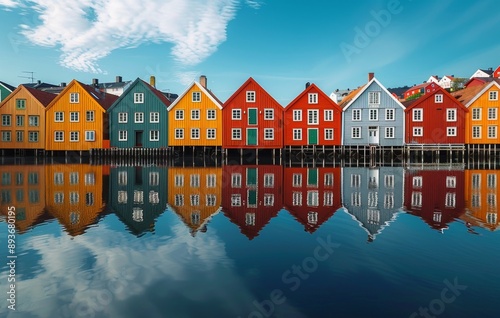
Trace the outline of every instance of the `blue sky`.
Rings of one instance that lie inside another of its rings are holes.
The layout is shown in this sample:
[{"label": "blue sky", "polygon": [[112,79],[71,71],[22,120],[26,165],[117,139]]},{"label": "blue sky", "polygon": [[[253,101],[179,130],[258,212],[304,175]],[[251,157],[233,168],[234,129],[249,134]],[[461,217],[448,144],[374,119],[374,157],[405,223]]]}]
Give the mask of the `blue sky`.
[{"label": "blue sky", "polygon": [[83,0],[79,1],[21,0],[0,0],[0,24],[4,36],[0,49],[1,65],[0,80],[15,86],[29,80],[20,76],[31,76],[26,71],[33,72],[36,80],[56,84],[76,79],[88,84],[96,77],[101,82],[112,82],[117,74],[127,81],[139,77],[148,81],[150,75],[155,75],[157,88],[180,94],[187,85],[202,74],[207,76],[209,89],[224,102],[251,75],[284,107],[303,90],[305,82],[314,82],[328,94],[336,89],[354,88],[366,82],[368,72],[374,72],[379,81],[387,87],[418,84],[428,79],[429,75],[470,77],[477,69],[500,66],[500,41],[497,34],[500,21],[497,1],[409,0],[322,1],[276,0]]}]

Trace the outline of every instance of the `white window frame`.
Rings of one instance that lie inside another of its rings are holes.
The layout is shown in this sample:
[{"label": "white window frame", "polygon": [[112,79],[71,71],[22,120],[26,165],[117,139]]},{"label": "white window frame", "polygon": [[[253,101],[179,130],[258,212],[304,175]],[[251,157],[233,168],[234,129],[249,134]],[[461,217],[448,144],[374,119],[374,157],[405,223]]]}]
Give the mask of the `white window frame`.
[{"label": "white window frame", "polygon": [[160,113],[158,112],[150,112],[150,123],[158,123],[160,122],[159,118],[160,120]]},{"label": "white window frame", "polygon": [[128,137],[128,131],[126,130],[119,130],[118,133],[118,141],[127,141]]},{"label": "white window frame", "polygon": [[191,112],[191,120],[200,120],[201,116],[200,117],[201,113],[200,109],[192,109]]},{"label": "white window frame", "polygon": [[424,117],[423,110],[422,108],[416,108],[412,110],[412,121],[415,122],[422,122]]},{"label": "white window frame", "polygon": [[156,142],[160,140],[160,134],[159,130],[150,130],[150,135],[149,133],[150,137],[149,140],[153,142]]},{"label": "white window frame", "polygon": [[395,127],[385,127],[385,138],[388,139],[394,139],[395,137]]},{"label": "white window frame", "polygon": [[413,136],[416,137],[422,137],[423,135],[423,129],[425,128],[421,127],[413,127]]},{"label": "white window frame", "polygon": [[201,102],[201,91],[193,91],[192,94],[192,102]]},{"label": "white window frame", "polygon": [[387,108],[389,109],[385,109],[385,120],[388,121],[394,121],[395,119],[395,109],[391,108]]},{"label": "white window frame", "polygon": [[378,110],[380,109],[369,109],[369,121],[378,121]]},{"label": "white window frame", "polygon": [[216,120],[216,110],[214,109],[207,109],[206,113],[207,117],[207,120]]},{"label": "white window frame", "polygon": [[135,112],[134,115],[134,123],[144,123],[144,113],[142,112]]},{"label": "white window frame", "polygon": [[95,141],[95,131],[91,130],[92,131],[85,131],[85,141]]},{"label": "white window frame", "polygon": [[206,139],[208,139],[212,140],[216,139],[216,129],[214,128],[207,128],[206,133]]},{"label": "white window frame", "polygon": [[75,92],[71,93],[70,92],[69,100],[70,98],[70,103],[75,104],[75,103],[79,103],[79,93]]},{"label": "white window frame", "polygon": [[491,125],[489,126],[488,127],[488,139],[496,139],[498,135],[498,130],[496,125]]},{"label": "white window frame", "polygon": [[128,113],[124,112],[119,112],[118,115],[118,123],[127,123],[128,121]]},{"label": "white window frame", "polygon": [[309,93],[308,96],[308,104],[318,104],[318,94],[316,93]]},{"label": "white window frame", "polygon": [[443,94],[436,94],[435,97],[435,103],[443,103]]},{"label": "white window frame", "polygon": [[332,128],[325,128],[324,131],[324,139],[327,140],[334,140],[334,129]]},{"label": "white window frame", "polygon": [[64,131],[54,131],[54,141],[57,142],[64,142]]},{"label": "white window frame", "polygon": [[308,109],[308,116],[307,121],[308,119],[308,125],[319,125],[319,110],[317,109]]},{"label": "white window frame", "polygon": [[198,128],[191,128],[190,131],[190,139],[195,140],[201,139],[200,138],[200,129]]},{"label": "white window frame", "polygon": [[481,120],[482,110],[481,108],[472,108],[471,113],[471,117],[473,121]]},{"label": "white window frame", "polygon": [[457,120],[457,109],[447,109],[446,112],[447,113],[446,117],[446,121],[449,122],[456,122]]},{"label": "white window frame", "polygon": [[490,101],[494,101],[498,100],[498,91],[490,91],[489,94],[489,99]]},{"label": "white window frame", "polygon": [[[362,137],[362,131],[361,127],[351,127],[351,138],[354,139],[361,139]],[[358,133],[355,133],[356,132]]]},{"label": "white window frame", "polygon": [[293,140],[298,141],[298,140],[302,140],[302,129],[298,128],[294,128],[292,132],[292,136]]},{"label": "white window frame", "polygon": [[69,141],[72,142],[79,142],[79,131],[70,131],[69,134],[70,136]]},{"label": "white window frame", "polygon": [[324,110],[324,121],[334,121],[334,114],[333,110],[327,109],[328,110]]},{"label": "white window frame", "polygon": [[185,139],[184,138],[184,129],[182,128],[176,128],[174,131],[174,139],[179,140]]},{"label": "white window frame", "polygon": [[[231,140],[242,140],[242,129],[240,128],[232,128],[231,133]],[[238,136],[239,134],[239,138]]]},{"label": "white window frame", "polygon": [[242,120],[242,109],[232,109],[232,120]]},{"label": "white window frame", "polygon": [[472,126],[472,139],[481,139],[482,133],[482,127],[480,126]]},{"label": "white window frame", "polygon": [[86,111],[86,121],[89,122],[94,122],[95,120],[95,112],[93,110],[90,110]]},{"label": "white window frame", "polygon": [[175,110],[175,120],[184,120],[184,110],[182,109],[178,110]]},{"label": "white window frame", "polygon": [[372,92],[368,92],[368,102],[369,106],[376,106],[380,105],[380,101],[381,93],[380,91],[374,91]]},{"label": "white window frame", "polygon": [[498,108],[494,107],[492,108],[488,108],[488,120],[497,120],[498,118]]},{"label": "white window frame", "polygon": [[362,110],[360,109],[353,109],[352,112],[352,121],[361,121],[362,119]]},{"label": "white window frame", "polygon": [[134,104],[143,104],[144,102],[144,93],[134,93]]},{"label": "white window frame", "polygon": [[264,140],[274,140],[274,128],[265,128],[264,131]]},{"label": "white window frame", "polygon": [[[64,112],[55,112],[54,115],[54,122],[64,122]],[[58,118],[59,117],[61,118]]]},{"label": "white window frame", "polygon": [[449,137],[453,137],[457,136],[457,127],[447,127],[446,132],[447,130],[447,136]]},{"label": "white window frame", "polygon": [[300,110],[293,110],[293,121],[302,121],[302,110],[298,109]]},{"label": "white window frame", "polygon": [[251,103],[252,103],[256,102],[256,92],[254,91],[246,91],[246,102]]},{"label": "white window frame", "polygon": [[264,120],[274,120],[274,109],[266,108],[264,110]]},{"label": "white window frame", "polygon": [[70,112],[70,122],[79,122],[79,112],[75,111],[71,111],[73,112]]}]

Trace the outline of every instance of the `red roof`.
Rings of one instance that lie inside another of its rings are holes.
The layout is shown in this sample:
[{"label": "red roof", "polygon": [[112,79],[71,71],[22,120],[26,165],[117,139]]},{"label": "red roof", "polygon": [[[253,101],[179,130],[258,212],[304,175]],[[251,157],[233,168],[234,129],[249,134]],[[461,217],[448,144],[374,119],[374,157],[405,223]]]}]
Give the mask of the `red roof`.
[{"label": "red roof", "polygon": [[148,87],[167,107],[171,105],[172,102],[160,91],[145,81],[143,80],[141,81]]},{"label": "red roof", "polygon": [[49,106],[48,105],[57,95],[52,93],[48,93],[40,90],[28,87],[21,85],[22,86],[45,107]]},{"label": "red roof", "polygon": [[100,91],[99,89],[89,85],[84,84],[78,81],[75,82],[79,83],[82,87],[82,88],[86,90],[89,94],[91,96],[106,110],[119,98],[118,96]]}]

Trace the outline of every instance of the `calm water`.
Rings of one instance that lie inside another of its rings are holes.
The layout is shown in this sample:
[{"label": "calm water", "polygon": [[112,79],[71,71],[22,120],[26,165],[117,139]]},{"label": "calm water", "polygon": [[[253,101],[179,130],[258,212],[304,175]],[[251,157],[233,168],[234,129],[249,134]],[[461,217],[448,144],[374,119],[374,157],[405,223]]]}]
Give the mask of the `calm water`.
[{"label": "calm water", "polygon": [[[45,165],[0,165],[1,189],[0,257],[2,261],[0,317],[357,317],[498,317],[500,245],[499,221],[497,217],[500,171],[443,166],[423,170],[398,167],[361,168],[351,167],[306,168],[263,165],[208,167],[158,167],[108,166],[81,164],[49,164]],[[16,312],[7,309],[7,213],[9,205],[16,207]]]}]

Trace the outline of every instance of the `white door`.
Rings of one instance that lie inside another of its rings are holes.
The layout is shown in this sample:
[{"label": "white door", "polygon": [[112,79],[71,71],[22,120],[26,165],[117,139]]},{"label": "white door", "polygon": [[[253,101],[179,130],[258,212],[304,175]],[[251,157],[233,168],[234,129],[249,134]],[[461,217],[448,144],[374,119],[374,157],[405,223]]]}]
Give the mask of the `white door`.
[{"label": "white door", "polygon": [[379,144],[379,129],[378,127],[370,126],[368,129],[369,140],[369,144]]}]

